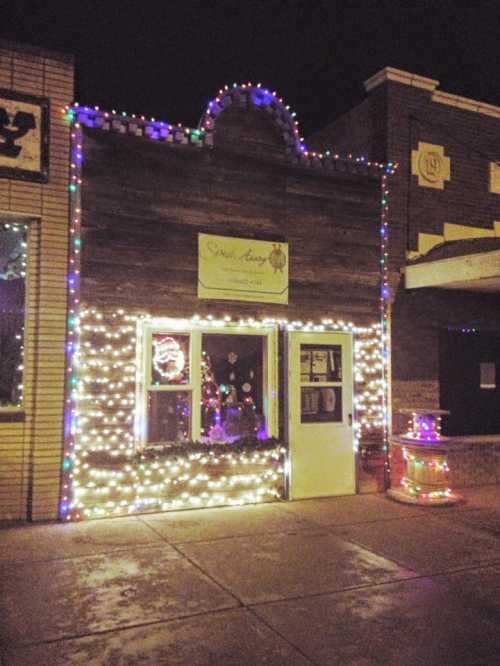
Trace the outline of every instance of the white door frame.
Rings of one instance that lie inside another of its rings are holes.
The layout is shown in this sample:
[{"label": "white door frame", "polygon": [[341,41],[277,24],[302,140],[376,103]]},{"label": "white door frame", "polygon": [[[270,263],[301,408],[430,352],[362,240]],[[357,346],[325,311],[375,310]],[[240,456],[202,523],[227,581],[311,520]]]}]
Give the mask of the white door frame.
[{"label": "white door frame", "polygon": [[[355,448],[355,428],[353,423],[354,403],[353,389],[354,361],[353,357],[354,343],[352,333],[332,331],[319,332],[289,331],[286,336],[286,363],[285,374],[287,381],[285,395],[286,416],[285,420],[286,436],[289,446],[289,467],[288,496],[292,499],[326,496],[353,494],[357,493],[357,458]],[[302,383],[300,377],[300,344],[338,345],[342,346],[342,382],[326,382]],[[301,388],[336,386],[342,386],[342,422],[301,423]],[[325,468],[331,468],[332,472],[338,470],[338,477],[328,477],[328,473],[323,474]],[[300,469],[306,469],[311,478],[297,476]],[[316,469],[313,460],[318,460]],[[335,441],[336,431],[339,437]],[[307,437],[307,449],[304,437]]]}]

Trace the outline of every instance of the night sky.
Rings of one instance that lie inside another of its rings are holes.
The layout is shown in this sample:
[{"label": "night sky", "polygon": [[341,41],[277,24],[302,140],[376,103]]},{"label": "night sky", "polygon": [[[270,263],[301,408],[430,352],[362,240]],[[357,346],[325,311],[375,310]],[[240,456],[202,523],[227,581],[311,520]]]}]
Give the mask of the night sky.
[{"label": "night sky", "polygon": [[364,99],[363,81],[385,66],[389,65],[440,80],[440,89],[500,106],[500,0],[308,0],[188,0],[147,2],[105,1],[60,2],[56,0],[4,2],[0,3],[0,37],[73,53],[76,57],[76,101],[153,117],[173,123],[196,125],[207,102],[226,83],[253,81],[274,89],[295,110],[304,135],[318,129]]}]

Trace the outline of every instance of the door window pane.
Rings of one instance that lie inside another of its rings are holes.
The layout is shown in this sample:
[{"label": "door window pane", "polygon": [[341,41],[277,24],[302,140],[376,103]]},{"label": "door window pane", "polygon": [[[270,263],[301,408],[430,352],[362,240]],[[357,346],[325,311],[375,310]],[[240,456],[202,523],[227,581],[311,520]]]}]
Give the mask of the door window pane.
[{"label": "door window pane", "polygon": [[330,387],[301,387],[301,423],[341,422],[342,422],[342,389],[340,386]]},{"label": "door window pane", "polygon": [[263,438],[268,437],[264,414],[264,340],[260,335],[204,334],[202,338],[202,363],[201,410],[201,429],[202,439],[206,441],[233,442],[245,436],[252,435]]},{"label": "door window pane", "polygon": [[0,406],[21,406],[22,398],[23,354],[23,344],[25,309],[26,249],[26,230],[24,225],[14,225],[6,223],[0,223]]},{"label": "door window pane", "polygon": [[152,337],[151,360],[151,370],[152,384],[157,386],[177,384],[189,384],[190,380],[189,363],[189,335],[180,335],[168,333],[154,333]]},{"label": "door window pane", "polygon": [[148,443],[181,442],[191,439],[191,391],[150,391],[148,395]]},{"label": "door window pane", "polygon": [[494,362],[480,362],[480,389],[496,389],[496,367]]},{"label": "door window pane", "polygon": [[300,350],[300,371],[302,383],[311,382],[338,382],[342,381],[342,357],[340,345],[301,345]]}]

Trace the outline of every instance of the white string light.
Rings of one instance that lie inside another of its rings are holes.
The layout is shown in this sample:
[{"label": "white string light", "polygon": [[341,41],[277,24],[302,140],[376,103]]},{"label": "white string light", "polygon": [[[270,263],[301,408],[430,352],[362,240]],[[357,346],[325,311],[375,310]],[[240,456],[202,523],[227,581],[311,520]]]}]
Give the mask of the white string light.
[{"label": "white string light", "polygon": [[[137,357],[137,322],[145,321],[168,330],[191,330],[211,328],[225,328],[229,331],[242,327],[262,328],[274,325],[286,330],[351,332],[354,336],[355,429],[355,447],[367,433],[379,431],[383,425],[383,396],[382,361],[380,353],[380,324],[360,328],[351,322],[324,319],[321,324],[281,319],[231,319],[228,315],[220,319],[196,315],[188,319],[154,318],[147,314],[130,314],[122,310],[102,312],[95,308],[81,309],[77,332],[80,342],[75,358],[79,380],[73,390],[75,425],[71,480],[73,488],[70,517],[84,518],[198,506],[235,505],[282,497],[286,463],[286,450],[279,445],[269,450],[222,455],[190,453],[188,449],[176,454],[176,461],[153,459],[135,463],[136,445],[134,429],[136,413],[136,382],[141,380]],[[99,455],[103,456],[104,463],[100,465],[92,461]]]}]

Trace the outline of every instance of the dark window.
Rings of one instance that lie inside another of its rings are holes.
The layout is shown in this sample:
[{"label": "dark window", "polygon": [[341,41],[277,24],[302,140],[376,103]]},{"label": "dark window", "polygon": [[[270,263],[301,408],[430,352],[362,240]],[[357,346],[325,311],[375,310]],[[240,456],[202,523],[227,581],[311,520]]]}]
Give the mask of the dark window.
[{"label": "dark window", "polygon": [[0,407],[20,407],[22,403],[23,361],[23,347],[25,312],[26,278],[27,226],[22,224],[11,224],[0,220]]}]

